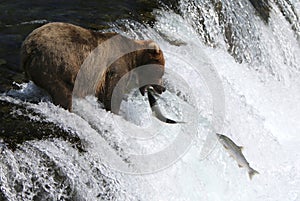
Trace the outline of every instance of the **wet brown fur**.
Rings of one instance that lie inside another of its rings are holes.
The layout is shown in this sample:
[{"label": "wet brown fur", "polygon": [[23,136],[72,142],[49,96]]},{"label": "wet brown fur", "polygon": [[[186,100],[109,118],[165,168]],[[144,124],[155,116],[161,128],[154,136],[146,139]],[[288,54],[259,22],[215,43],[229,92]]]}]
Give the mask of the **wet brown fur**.
[{"label": "wet brown fur", "polygon": [[[59,105],[66,109],[71,110],[72,106],[72,94],[76,77],[84,61],[97,46],[108,39],[117,35],[117,33],[105,33],[95,32],[75,25],[64,23],[49,23],[33,31],[25,40],[22,45],[21,52],[21,64],[28,78],[40,87],[46,90],[52,97],[54,104]],[[97,89],[94,95],[102,102],[107,110],[110,110],[110,104],[112,92],[119,79],[126,73],[135,68],[141,65],[152,64],[158,64],[162,66],[161,70],[163,75],[165,61],[161,50],[158,51],[150,48],[144,48],[154,41],[144,41],[132,40],[136,46],[142,49],[127,54],[116,60],[112,65],[107,67],[107,69],[97,85]],[[108,46],[106,54],[110,53],[110,49]],[[157,84],[162,84],[160,79]]]}]

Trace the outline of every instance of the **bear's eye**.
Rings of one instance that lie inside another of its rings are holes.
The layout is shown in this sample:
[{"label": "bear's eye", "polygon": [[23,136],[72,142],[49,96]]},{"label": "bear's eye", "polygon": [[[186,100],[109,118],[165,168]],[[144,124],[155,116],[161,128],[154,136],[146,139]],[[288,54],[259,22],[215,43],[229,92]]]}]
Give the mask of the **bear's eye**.
[{"label": "bear's eye", "polygon": [[111,77],[117,74],[116,73],[114,70],[110,70],[109,72],[108,70],[108,76]]}]

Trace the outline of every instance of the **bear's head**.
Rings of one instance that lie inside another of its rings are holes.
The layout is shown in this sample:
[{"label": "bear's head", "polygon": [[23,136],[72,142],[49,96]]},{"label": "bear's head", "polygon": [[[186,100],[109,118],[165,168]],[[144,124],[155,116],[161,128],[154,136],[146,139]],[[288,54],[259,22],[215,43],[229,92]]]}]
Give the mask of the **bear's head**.
[{"label": "bear's head", "polygon": [[[140,92],[144,95],[146,90],[149,86],[152,86],[155,91],[160,94],[166,90],[163,86],[162,79],[165,69],[165,61],[163,53],[158,44],[153,41],[149,40],[147,41],[135,41],[138,43],[142,45],[145,49],[137,51],[137,56],[138,60],[137,67],[148,66],[137,72],[137,76],[139,81],[140,88]],[[146,83],[151,81],[151,84]]]},{"label": "bear's head", "polygon": [[[98,94],[98,98],[104,105],[107,110],[112,110],[111,106],[112,96],[116,88],[118,88],[120,94],[124,94],[127,88],[128,90],[128,83],[132,84],[131,78],[135,81],[134,85],[139,87],[141,94],[144,95],[146,90],[151,85],[155,91],[160,94],[166,90],[162,85],[162,77],[164,73],[165,67],[165,61],[163,53],[158,44],[150,40],[132,40],[129,43],[125,38],[125,43],[122,39],[122,49],[126,45],[135,50],[125,54],[108,67],[102,79],[100,90]],[[124,77],[126,81],[122,83],[120,87],[120,80],[124,81]],[[118,99],[117,104],[121,101]],[[111,111],[114,112],[119,112],[117,111]],[[118,87],[115,86],[119,85]]]}]

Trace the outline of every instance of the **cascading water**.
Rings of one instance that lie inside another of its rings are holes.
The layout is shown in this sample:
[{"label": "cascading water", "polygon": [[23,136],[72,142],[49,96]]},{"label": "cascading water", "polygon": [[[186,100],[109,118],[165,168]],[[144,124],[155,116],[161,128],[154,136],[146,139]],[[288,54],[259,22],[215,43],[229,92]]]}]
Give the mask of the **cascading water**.
[{"label": "cascading water", "polygon": [[[25,107],[37,115],[15,110],[16,115],[25,115],[34,121],[42,121],[51,122],[68,131],[69,135],[79,137],[84,148],[82,152],[70,142],[58,138],[27,141],[12,151],[0,140],[0,198],[7,200],[204,200],[291,200],[295,201],[300,200],[300,156],[298,151],[300,127],[300,57],[299,28],[300,2],[285,0],[269,2],[270,11],[268,23],[261,19],[252,4],[247,1],[181,0],[179,4],[179,13],[166,9],[155,10],[157,20],[153,28],[132,21],[121,20],[114,24],[113,30],[132,38],[151,39],[158,42],[166,57],[166,74],[164,80],[168,90],[159,100],[163,112],[173,118],[187,123],[179,125],[164,125],[153,118],[148,107],[147,98],[133,92],[122,104],[122,117],[104,111],[92,96],[76,102],[76,109],[73,114],[56,106],[46,100],[36,104],[20,100],[19,97],[29,97],[40,93],[32,83],[24,84],[22,90],[9,92],[0,96],[1,100]],[[212,127],[216,101],[221,101],[217,105],[223,107],[224,123],[218,123],[217,131],[226,134],[238,144],[244,146],[244,153],[250,164],[261,173],[250,181],[245,170],[239,167],[218,142],[208,137],[217,127]],[[133,158],[134,154],[147,156],[167,149],[168,145],[174,143],[182,131],[187,135],[182,137],[185,148],[169,163],[164,164],[165,156],[157,157],[144,166],[135,166]],[[155,163],[163,165],[141,174],[133,174],[132,170],[146,169]],[[213,73],[215,80],[222,84],[216,88],[208,75],[201,72]],[[202,155],[208,139],[212,141],[207,151]],[[140,139],[136,134],[151,135],[152,137]],[[224,95],[216,93],[221,91]]]}]

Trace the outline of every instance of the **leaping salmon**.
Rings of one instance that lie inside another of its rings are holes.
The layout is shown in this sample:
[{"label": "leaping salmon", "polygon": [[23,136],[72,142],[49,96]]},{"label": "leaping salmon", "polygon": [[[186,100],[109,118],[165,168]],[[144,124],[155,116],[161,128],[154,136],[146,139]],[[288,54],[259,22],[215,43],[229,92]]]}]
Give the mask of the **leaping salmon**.
[{"label": "leaping salmon", "polygon": [[217,136],[219,141],[229,153],[237,162],[239,167],[243,167],[247,168],[250,180],[255,174],[259,174],[259,172],[255,170],[251,167],[250,166],[248,162],[244,156],[242,152],[243,147],[241,146],[236,145],[231,139],[224,135],[216,133]]},{"label": "leaping salmon", "polygon": [[147,89],[147,93],[150,106],[153,113],[156,118],[163,122],[171,124],[182,123],[184,122],[178,122],[168,118],[163,115],[157,103],[157,101],[154,96],[155,94],[155,92],[153,88],[152,87],[148,87]]}]

